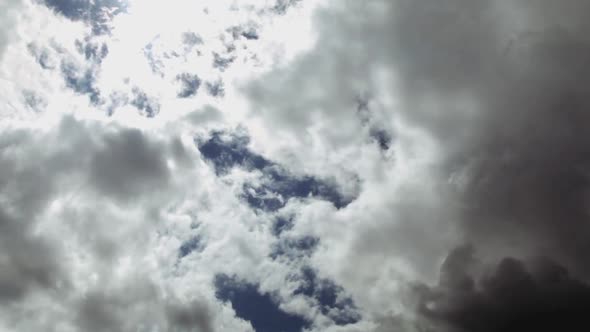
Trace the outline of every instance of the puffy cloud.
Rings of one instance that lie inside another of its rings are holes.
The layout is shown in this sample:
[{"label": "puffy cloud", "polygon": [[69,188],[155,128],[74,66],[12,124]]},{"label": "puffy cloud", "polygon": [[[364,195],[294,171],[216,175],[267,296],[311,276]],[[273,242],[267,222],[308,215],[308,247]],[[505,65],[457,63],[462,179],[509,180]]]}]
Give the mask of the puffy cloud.
[{"label": "puffy cloud", "polygon": [[[392,150],[393,159],[383,187],[371,181],[376,171],[351,162],[346,166],[357,173],[363,184],[359,198],[347,212],[362,220],[352,233],[316,225],[327,215],[314,218],[311,211],[304,217],[314,219],[308,225],[328,248],[314,256],[320,267],[338,261],[332,272],[352,290],[361,288],[360,280],[378,280],[373,289],[387,290],[414,278],[431,280],[443,253],[462,242],[473,243],[487,263],[505,257],[521,258],[536,255],[552,257],[583,281],[586,276],[587,201],[585,116],[586,100],[584,56],[588,48],[588,23],[578,14],[588,8],[584,1],[571,1],[566,4],[517,2],[477,3],[459,0],[414,2],[400,1],[351,2],[333,3],[317,13],[315,22],[320,33],[315,48],[297,59],[289,66],[271,72],[246,87],[255,116],[263,123],[260,127],[292,133],[287,140],[270,147],[271,154],[284,159],[278,151],[289,148],[308,167],[335,169],[336,155],[348,153],[365,156],[366,146],[359,141],[363,123],[358,117],[359,110],[374,110],[392,129],[389,143],[375,130],[369,132],[385,150]],[[384,312],[376,308],[380,298],[359,293],[366,307],[375,308],[375,318]],[[369,105],[354,106],[359,97],[368,96]],[[337,244],[331,241],[332,236],[348,238],[350,242]],[[363,264],[378,267],[369,272],[357,271]],[[372,191],[391,198],[374,197],[372,202],[366,201]],[[328,148],[315,150],[299,148],[309,144]],[[347,270],[345,261],[355,261],[355,271]],[[334,159],[322,160],[322,154],[329,149]],[[461,326],[471,331],[482,325]],[[393,270],[389,281],[387,276],[388,264]],[[366,204],[363,216],[360,204]]]},{"label": "puffy cloud", "polygon": [[552,331],[556,329],[575,328],[585,324],[584,308],[588,306],[590,299],[590,285],[571,276],[566,268],[550,260],[537,258],[526,262],[510,257],[503,258],[491,271],[477,273],[473,271],[479,262],[475,256],[472,247],[460,247],[451,252],[441,267],[441,280],[436,288],[416,287],[421,299],[418,307],[422,314],[440,327],[445,327],[453,330],[478,331],[521,331],[526,328],[538,331]]},{"label": "puffy cloud", "polygon": [[112,1],[2,2],[0,20],[6,27],[0,31],[0,103],[4,118],[0,138],[0,328],[5,330],[108,331],[162,330],[167,331],[246,331],[271,329],[323,331],[510,331],[525,328],[553,329],[576,325],[587,302],[587,163],[585,63],[590,45],[585,1],[529,1],[479,3],[463,0],[417,1],[219,1],[197,5],[185,1],[164,5],[149,1],[131,1],[126,5]]},{"label": "puffy cloud", "polygon": [[14,32],[15,16],[16,16],[21,5],[21,0],[8,0],[10,1],[5,1],[0,5],[0,9],[2,13],[0,17],[2,23],[0,37],[0,59],[1,61],[4,50],[7,46],[12,40],[12,35]]},{"label": "puffy cloud", "polygon": [[[146,136],[145,132],[116,125],[65,117],[53,128],[37,130],[26,127],[5,127],[2,134],[3,142],[0,157],[2,168],[0,223],[2,248],[0,281],[1,325],[7,331],[37,329],[47,324],[56,330],[132,331],[141,326],[176,331],[200,330],[213,331],[215,312],[211,311],[207,300],[197,294],[175,294],[157,282],[160,271],[150,262],[154,254],[144,254],[150,246],[155,245],[154,236],[159,224],[156,216],[161,209],[160,204],[167,205],[173,201],[161,199],[176,191],[170,170],[172,163],[177,171],[188,168],[186,152],[178,147],[180,141]],[[23,319],[31,313],[40,313],[37,319]],[[66,316],[59,313],[65,311],[72,313]]]}]

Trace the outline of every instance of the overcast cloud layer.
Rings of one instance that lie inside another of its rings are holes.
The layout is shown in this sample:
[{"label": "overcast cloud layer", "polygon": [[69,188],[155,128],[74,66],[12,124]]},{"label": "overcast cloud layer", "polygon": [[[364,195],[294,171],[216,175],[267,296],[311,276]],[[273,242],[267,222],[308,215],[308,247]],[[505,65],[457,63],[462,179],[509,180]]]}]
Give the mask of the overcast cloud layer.
[{"label": "overcast cloud layer", "polygon": [[336,0],[155,1],[138,0],[3,0],[0,7],[0,331],[162,331],[495,332],[583,330],[590,301],[589,239],[590,168],[590,21],[590,3],[582,0],[549,1],[391,0],[344,1]]}]

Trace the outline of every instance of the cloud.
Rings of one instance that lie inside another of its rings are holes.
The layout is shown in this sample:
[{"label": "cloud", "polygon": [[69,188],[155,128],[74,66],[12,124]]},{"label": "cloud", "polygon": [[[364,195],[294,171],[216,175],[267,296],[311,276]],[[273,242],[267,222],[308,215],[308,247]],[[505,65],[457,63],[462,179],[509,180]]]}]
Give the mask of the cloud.
[{"label": "cloud", "polygon": [[42,236],[35,236],[31,230],[33,225],[29,224],[27,219],[32,217],[25,215],[10,215],[4,206],[0,212],[0,227],[2,231],[2,259],[0,265],[2,269],[0,276],[0,303],[6,304],[23,299],[28,293],[40,290],[57,290],[67,286],[67,278],[60,263],[60,255],[58,250]]},{"label": "cloud", "polygon": [[13,39],[12,35],[14,27],[15,19],[14,19],[16,14],[20,8],[21,4],[21,0],[9,0],[3,2],[0,6],[0,12],[3,12],[0,16],[0,20],[3,24],[0,28],[0,60],[1,60],[5,49]]},{"label": "cloud", "polygon": [[[445,7],[437,8],[402,2],[397,11],[396,30],[395,65],[403,82],[406,116],[429,131],[440,143],[445,159],[441,167],[448,175],[455,174],[462,176],[461,199],[463,207],[460,225],[467,240],[489,249],[492,254],[541,254],[556,258],[579,273],[585,273],[583,251],[587,229],[585,225],[586,166],[584,130],[578,125],[585,119],[586,97],[584,82],[578,75],[583,65],[581,55],[588,51],[587,24],[575,12],[588,6],[582,2],[572,2],[571,6],[553,6],[551,11],[546,10],[548,3],[511,5],[471,4],[466,6],[460,1],[448,1]],[[432,43],[418,43],[413,36],[431,25],[422,16],[445,27],[430,36]],[[456,100],[464,100],[468,109],[456,104]],[[437,57],[432,56],[434,46],[441,51]],[[523,18],[516,22],[507,12]],[[433,100],[420,106],[427,97]]]},{"label": "cloud", "polygon": [[[206,299],[178,297],[162,285],[148,267],[140,268],[134,260],[150,259],[143,254],[152,242],[156,224],[150,222],[150,214],[159,210],[159,204],[168,204],[158,197],[174,192],[167,161],[175,161],[177,171],[183,169],[187,157],[176,141],[160,140],[139,130],[64,116],[55,127],[41,130],[8,127],[3,130],[0,158],[3,179],[0,184],[1,271],[0,276],[0,325],[7,330],[25,330],[36,329],[47,324],[52,327],[85,331],[133,331],[143,324],[148,327],[160,326],[171,331],[197,329],[211,332],[216,313],[211,312]],[[26,312],[44,313],[33,319],[23,319]],[[125,257],[132,257],[131,270],[126,271]],[[142,202],[139,210],[130,205],[132,198],[134,203]],[[72,313],[65,318],[59,312],[64,310]]]},{"label": "cloud", "polygon": [[574,328],[585,324],[584,312],[590,301],[590,287],[585,282],[573,278],[563,266],[546,259],[538,259],[526,262],[510,257],[503,258],[493,269],[479,278],[470,271],[477,262],[471,247],[461,247],[451,252],[441,267],[441,278],[437,287],[433,288],[426,287],[418,289],[422,300],[419,306],[420,312],[431,321],[437,322],[439,328],[448,328],[467,331],[521,331],[526,328],[541,331]]},{"label": "cloud", "polygon": [[160,110],[160,105],[158,101],[154,98],[149,96],[138,88],[136,86],[131,90],[134,97],[131,101],[130,104],[136,107],[140,111],[142,115],[144,115],[149,118],[154,117],[159,114]]},{"label": "cloud", "polygon": [[127,199],[143,192],[154,191],[166,186],[170,176],[165,156],[160,153],[165,147],[159,146],[150,141],[141,131],[132,129],[120,131],[113,135],[107,135],[96,153],[91,157],[90,166],[90,175],[93,186],[106,195]]},{"label": "cloud", "polygon": [[[357,96],[370,95],[368,108],[391,123],[383,129],[377,128],[367,131],[384,150],[392,150],[396,171],[387,176],[425,176],[422,180],[400,179],[382,187],[365,180],[372,178],[367,168],[353,168],[365,182],[357,204],[362,204],[369,190],[392,196],[391,209],[385,208],[385,199],[372,205],[375,221],[360,216],[364,222],[357,236],[352,234],[356,249],[346,259],[360,262],[371,260],[379,266],[398,258],[405,263],[396,266],[402,272],[405,266],[419,273],[411,278],[430,279],[443,253],[462,242],[475,244],[485,262],[511,257],[517,260],[533,255],[548,256],[564,266],[576,278],[587,278],[586,253],[588,232],[586,206],[588,191],[585,122],[587,105],[584,58],[588,51],[588,23],[578,14],[588,9],[584,1],[573,1],[564,6],[549,2],[481,3],[453,0],[434,3],[399,0],[364,3],[333,3],[318,12],[315,21],[319,34],[316,47],[287,66],[268,73],[244,88],[252,104],[252,114],[269,127],[292,133],[293,140],[282,147],[294,148],[300,142],[329,146],[333,156],[360,144],[356,140],[366,123],[357,117]],[[432,143],[432,149],[410,154],[403,153],[418,141]],[[308,149],[296,152],[303,160],[319,160],[322,154]],[[403,164],[417,162],[414,173],[405,173]],[[322,243],[331,237],[315,226]],[[309,128],[321,128],[313,139],[308,139]],[[346,271],[357,275],[350,280],[358,280],[363,272]],[[367,274],[379,279],[382,271]],[[431,188],[433,197],[421,188]],[[379,302],[377,295],[367,302]],[[318,254],[332,257],[327,250]],[[394,183],[405,189],[397,192]],[[387,289],[386,281],[378,287]],[[419,135],[408,135],[414,129]]]},{"label": "cloud", "polygon": [[[319,331],[508,331],[532,327],[560,329],[581,322],[580,308],[587,306],[587,221],[588,174],[586,60],[590,46],[586,2],[524,1],[482,3],[463,0],[342,2],[338,1],[220,1],[204,5],[182,2],[172,5],[130,0],[129,6],[110,1],[5,2],[0,7],[0,60],[0,96],[5,114],[0,139],[0,330],[131,331],[139,329],[241,331],[266,328]],[[276,317],[269,317],[251,304],[257,303]]]},{"label": "cloud", "polygon": [[[274,260],[270,257],[276,238],[270,231],[274,216],[272,211],[255,211],[243,198],[244,182],[256,187],[260,182],[258,170],[244,172],[243,165],[231,165],[229,175],[217,177],[194,143],[194,137],[208,134],[213,130],[232,128],[233,113],[240,113],[233,86],[235,69],[228,67],[223,74],[211,67],[214,51],[224,57],[231,53],[215,33],[198,31],[203,41],[190,48],[182,43],[182,32],[197,31],[195,26],[176,27],[158,39],[152,35],[125,37],[125,20],[132,20],[128,13],[102,17],[105,2],[74,3],[55,2],[28,3],[18,20],[18,38],[5,53],[0,69],[5,78],[0,85],[2,100],[10,103],[15,112],[2,125],[1,143],[0,220],[2,253],[0,257],[0,329],[8,331],[46,330],[51,331],[133,331],[139,328],[173,331],[247,331],[250,324],[239,317],[230,305],[215,298],[214,275],[223,274],[244,276],[264,294],[281,293],[283,284],[296,285],[286,277],[300,266],[299,258]],[[299,199],[291,206],[310,204],[309,192],[326,200],[323,205],[332,207],[331,201],[344,197],[332,182],[311,173],[292,173],[283,165],[280,172],[263,181],[266,189]],[[302,300],[288,291],[272,306],[309,320],[306,326],[333,325],[318,308],[318,302]],[[198,79],[211,84],[208,92],[196,98],[178,98],[175,78],[177,74],[194,72],[192,65],[200,60],[199,49],[208,65]],[[150,56],[162,74],[153,73],[143,51],[152,40]],[[235,46],[262,41],[263,29],[256,40],[241,35]],[[238,146],[236,150],[266,159],[249,147]],[[241,50],[235,52],[235,64],[252,54]],[[255,9],[245,11],[251,19]],[[218,30],[224,32],[228,27],[223,24]],[[137,116],[137,109],[147,117]],[[293,246],[285,240],[285,248]]]},{"label": "cloud", "polygon": [[186,330],[190,331],[196,329],[203,332],[212,332],[218,330],[213,327],[211,310],[206,307],[197,301],[193,301],[187,305],[182,305],[176,304],[167,307],[167,314],[172,331],[178,330],[182,331]]},{"label": "cloud", "polygon": [[82,330],[97,331],[135,331],[138,327],[149,328],[158,327],[173,331],[195,331],[212,332],[216,330],[212,325],[214,315],[207,305],[196,300],[186,303],[174,298],[165,298],[154,284],[145,279],[140,277],[128,281],[124,286],[126,288],[108,290],[102,289],[87,293],[79,300],[76,321],[77,326]]},{"label": "cloud", "polygon": [[126,2],[118,0],[101,0],[97,1],[83,0],[44,0],[43,3],[50,8],[54,9],[58,13],[69,19],[77,21],[78,20],[83,21],[91,26],[94,34],[102,34],[110,32],[110,19],[114,16],[126,10]]}]

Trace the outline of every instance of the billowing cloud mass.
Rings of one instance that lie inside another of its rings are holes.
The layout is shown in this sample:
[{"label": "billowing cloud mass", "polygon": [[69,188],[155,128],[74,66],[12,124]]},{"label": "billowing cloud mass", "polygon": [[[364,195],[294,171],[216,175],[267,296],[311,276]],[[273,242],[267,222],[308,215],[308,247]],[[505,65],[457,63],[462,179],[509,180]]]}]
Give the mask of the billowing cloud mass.
[{"label": "billowing cloud mass", "polygon": [[355,332],[490,332],[584,330],[590,299],[590,271],[587,263],[590,246],[590,154],[589,113],[590,2],[579,0],[553,1],[384,0],[362,1],[312,0],[124,1],[6,0],[0,7],[0,331],[44,331]]}]

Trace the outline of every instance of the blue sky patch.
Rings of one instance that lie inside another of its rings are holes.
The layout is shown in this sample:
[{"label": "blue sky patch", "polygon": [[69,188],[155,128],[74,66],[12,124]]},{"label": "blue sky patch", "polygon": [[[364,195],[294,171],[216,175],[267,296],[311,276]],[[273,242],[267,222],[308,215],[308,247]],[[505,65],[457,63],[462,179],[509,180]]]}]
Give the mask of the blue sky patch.
[{"label": "blue sky patch", "polygon": [[250,207],[266,211],[276,211],[285,206],[286,202],[282,197],[275,194],[271,191],[267,190],[264,186],[260,187],[255,187],[249,184],[244,184],[243,191],[241,197],[247,202]]},{"label": "blue sky patch", "polygon": [[335,184],[323,179],[308,175],[299,176],[292,174],[281,166],[251,151],[248,146],[250,139],[247,135],[229,134],[217,131],[212,133],[208,140],[197,142],[198,147],[203,157],[212,163],[217,175],[227,174],[233,167],[240,167],[250,171],[257,170],[262,172],[261,183],[256,185],[245,183],[242,194],[243,199],[253,208],[268,211],[275,211],[281,208],[292,198],[305,198],[311,196],[331,202],[337,208],[342,208],[348,205],[353,199],[340,193]]},{"label": "blue sky patch", "polygon": [[216,81],[210,82],[206,82],[206,84],[205,85],[209,94],[210,95],[214,97],[223,97],[225,94],[225,89],[224,84],[222,80],[218,80]]},{"label": "blue sky patch", "polygon": [[176,96],[179,98],[189,98],[196,95],[201,84],[201,79],[195,74],[185,73],[177,75],[176,80],[181,83],[181,89]]},{"label": "blue sky patch", "polygon": [[74,64],[70,62],[63,61],[60,68],[65,81],[66,85],[77,93],[89,95],[88,96],[90,100],[94,105],[100,103],[100,92],[95,86],[95,79],[94,74],[91,69],[82,70]]},{"label": "blue sky patch", "polygon": [[276,300],[268,294],[260,294],[257,285],[247,283],[224,274],[218,274],[214,280],[214,284],[216,291],[216,297],[223,302],[230,302],[237,316],[251,323],[256,332],[300,332],[304,328],[308,327],[309,323],[301,317],[287,313],[281,310]]},{"label": "blue sky patch", "polygon": [[101,34],[108,33],[110,30],[109,21],[111,17],[120,13],[126,10],[126,1],[120,0],[43,0],[44,4],[58,13],[73,21],[83,21],[90,25],[94,34]]},{"label": "blue sky patch", "polygon": [[276,259],[280,257],[285,257],[291,260],[307,257],[311,256],[317,247],[319,243],[319,239],[315,237],[309,236],[303,236],[296,238],[282,238],[276,242],[273,246],[271,250],[270,257]]},{"label": "blue sky patch", "polygon": [[193,252],[196,251],[201,251],[204,247],[202,240],[199,236],[192,236],[192,237],[183,243],[182,244],[179,249],[179,258],[182,258],[187,256]]},{"label": "blue sky patch", "polygon": [[226,174],[234,167],[241,167],[249,170],[262,169],[273,164],[261,156],[250,151],[247,146],[250,140],[248,136],[235,134],[228,134],[218,131],[214,131],[211,135],[209,139],[203,142],[197,142],[198,148],[204,158],[213,163],[214,168],[217,175],[222,175]]},{"label": "blue sky patch", "polygon": [[371,138],[377,143],[380,149],[385,151],[389,149],[391,145],[392,141],[392,138],[390,134],[386,131],[382,129],[375,128],[371,128],[370,133]]},{"label": "blue sky patch", "polygon": [[296,295],[299,294],[315,299],[318,303],[323,314],[329,317],[338,325],[344,325],[353,324],[361,320],[361,315],[359,314],[352,298],[345,296],[343,288],[332,281],[318,276],[316,271],[309,267],[304,267],[301,271],[300,277],[301,285],[295,292]]},{"label": "blue sky patch", "polygon": [[273,235],[277,236],[277,237],[281,235],[282,233],[291,229],[292,229],[294,225],[293,216],[277,216],[273,222],[271,231]]},{"label": "blue sky patch", "polygon": [[76,40],[75,45],[78,52],[84,56],[86,60],[91,61],[95,63],[100,64],[104,58],[108,55],[109,49],[108,51],[108,46],[104,43],[99,44],[86,40],[87,41]]}]

